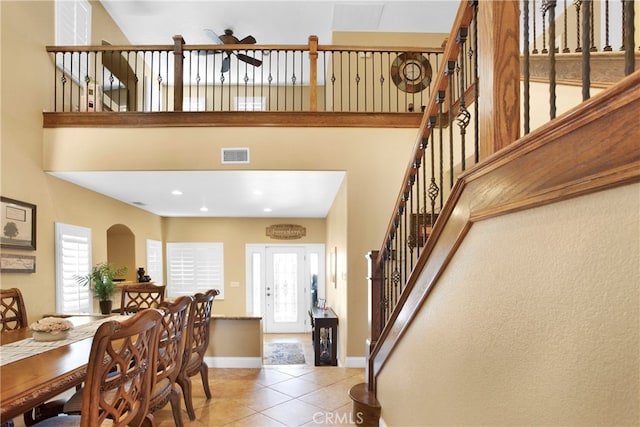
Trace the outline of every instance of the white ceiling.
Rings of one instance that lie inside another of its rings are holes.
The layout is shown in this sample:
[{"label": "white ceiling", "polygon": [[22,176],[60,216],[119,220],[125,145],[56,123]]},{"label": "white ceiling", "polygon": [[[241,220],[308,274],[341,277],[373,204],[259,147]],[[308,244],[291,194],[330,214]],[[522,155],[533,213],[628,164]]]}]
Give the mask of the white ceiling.
[{"label": "white ceiling", "polygon": [[[346,173],[339,171],[119,171],[115,172],[51,172],[52,175],[164,217],[296,217],[325,218]],[[177,189],[181,194],[173,194]]]},{"label": "white ceiling", "polygon": [[[172,44],[172,37],[178,34],[183,36],[187,44],[213,44],[203,30],[210,29],[220,36],[226,28],[231,28],[239,39],[252,34],[259,44],[307,44],[309,35],[317,35],[321,44],[331,44],[333,31],[449,33],[460,0],[418,1],[311,1],[223,0],[180,1],[158,0],[100,0],[105,8],[119,26],[131,44]],[[344,172],[324,171],[244,171],[229,171],[59,172],[52,175],[164,217],[277,217],[282,218],[325,217],[344,177]],[[182,190],[182,196],[171,195],[172,190]],[[200,210],[204,205],[209,209],[205,212]]]},{"label": "white ceiling", "polygon": [[183,36],[187,44],[212,44],[203,30],[210,29],[220,35],[229,27],[240,39],[250,34],[254,36],[259,44],[307,44],[309,35],[318,35],[320,44],[330,44],[333,31],[411,32],[426,33],[448,33],[461,0],[393,1],[336,0],[330,1],[206,0],[194,1],[146,0],[101,0],[102,4],[117,23],[132,44],[172,44],[172,37],[178,34]]}]

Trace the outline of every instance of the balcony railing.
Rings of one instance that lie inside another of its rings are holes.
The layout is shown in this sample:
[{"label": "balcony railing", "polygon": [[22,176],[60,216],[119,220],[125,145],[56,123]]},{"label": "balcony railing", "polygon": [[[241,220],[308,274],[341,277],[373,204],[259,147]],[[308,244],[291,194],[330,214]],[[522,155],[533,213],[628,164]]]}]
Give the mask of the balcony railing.
[{"label": "balcony railing", "polygon": [[200,112],[247,111],[296,112],[307,111],[376,113],[419,112],[431,95],[432,74],[441,67],[442,48],[397,47],[392,50],[358,46],[320,46],[316,36],[310,36],[308,45],[186,45],[181,36],[174,36],[174,45],[144,46],[47,46],[56,66],[54,78],[55,88],[53,112],[135,111],[140,112]]}]

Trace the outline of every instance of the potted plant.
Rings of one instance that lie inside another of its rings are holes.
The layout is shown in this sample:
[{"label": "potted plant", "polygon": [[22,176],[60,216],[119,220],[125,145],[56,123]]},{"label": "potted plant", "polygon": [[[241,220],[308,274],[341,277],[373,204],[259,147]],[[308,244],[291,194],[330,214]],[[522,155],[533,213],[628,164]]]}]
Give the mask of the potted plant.
[{"label": "potted plant", "polygon": [[97,264],[93,267],[92,272],[84,276],[76,276],[77,283],[83,286],[89,285],[94,293],[95,297],[99,300],[100,309],[102,314],[109,314],[112,310],[112,302],[111,298],[117,289],[117,285],[114,283],[114,279],[118,276],[125,274],[127,271],[127,267],[119,267],[107,262]]}]

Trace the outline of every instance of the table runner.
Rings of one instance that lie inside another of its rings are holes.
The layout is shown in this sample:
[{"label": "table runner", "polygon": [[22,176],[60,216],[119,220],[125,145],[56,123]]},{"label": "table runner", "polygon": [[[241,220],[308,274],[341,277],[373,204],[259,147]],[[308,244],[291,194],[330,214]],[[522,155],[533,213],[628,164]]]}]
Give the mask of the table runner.
[{"label": "table runner", "polygon": [[69,335],[65,340],[42,342],[36,341],[32,338],[29,338],[0,346],[0,366],[7,364],[26,358],[66,345],[91,337],[92,337],[99,326],[106,321],[113,320],[121,321],[126,319],[131,316],[119,315],[115,315],[102,319],[75,327],[69,331]]}]

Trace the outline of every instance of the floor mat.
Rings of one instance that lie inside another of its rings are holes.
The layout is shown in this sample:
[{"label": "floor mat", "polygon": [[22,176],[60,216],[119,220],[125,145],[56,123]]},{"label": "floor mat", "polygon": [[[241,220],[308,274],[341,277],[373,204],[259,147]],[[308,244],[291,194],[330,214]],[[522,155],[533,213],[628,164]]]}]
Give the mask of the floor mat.
[{"label": "floor mat", "polygon": [[266,365],[280,365],[301,364],[305,364],[305,360],[302,345],[298,343],[269,343],[265,345],[263,363]]}]

